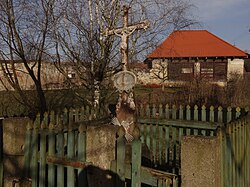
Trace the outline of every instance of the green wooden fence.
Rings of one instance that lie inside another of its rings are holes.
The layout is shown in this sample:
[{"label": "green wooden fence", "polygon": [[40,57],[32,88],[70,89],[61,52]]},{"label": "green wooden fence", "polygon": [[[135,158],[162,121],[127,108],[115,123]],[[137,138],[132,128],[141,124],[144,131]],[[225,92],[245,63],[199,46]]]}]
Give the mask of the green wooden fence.
[{"label": "green wooden fence", "polygon": [[[139,187],[143,183],[151,186],[160,187],[178,187],[178,177],[177,175],[158,170],[147,167],[142,167],[142,142],[139,137],[140,137],[140,130],[136,129],[137,131],[134,139],[131,144],[127,145],[124,135],[125,133],[123,128],[121,127],[118,132],[117,144],[117,148],[116,153],[117,157],[115,161],[113,161],[111,165],[111,169],[113,172],[118,174],[120,180],[117,180],[115,186],[123,187],[127,186],[125,180],[125,179],[129,179],[132,181],[128,183],[130,183],[132,187]],[[131,159],[126,158],[128,150],[125,150],[131,145],[131,149],[130,156],[131,154]]]},{"label": "green wooden fence", "polygon": [[84,176],[84,169],[89,163],[85,163],[86,157],[86,128],[83,124],[76,127],[73,126],[73,116],[71,112],[68,117],[56,124],[56,115],[52,112],[49,117],[46,113],[41,124],[39,114],[33,125],[29,124],[26,136],[25,145],[25,167],[27,172],[26,175],[31,177],[33,187],[57,186],[59,187],[66,186],[70,187],[75,186],[86,186],[87,184],[86,180],[78,177],[79,175]]},{"label": "green wooden fence", "polygon": [[227,187],[250,187],[250,114],[241,118],[232,122],[227,124],[226,126],[222,128],[219,134],[221,139],[221,149],[222,155],[221,153],[222,167],[222,185],[220,186]]},{"label": "green wooden fence", "polygon": [[[124,161],[125,144],[123,136],[120,134],[117,140],[117,159],[112,164],[112,170],[118,174],[122,180],[131,179],[132,186],[137,186],[141,183],[145,183],[153,186],[167,186],[171,184],[179,185],[176,176],[180,176],[180,153],[181,137],[187,135],[217,136],[222,134],[221,139],[223,141],[222,148],[223,152],[222,156],[223,172],[223,183],[226,187],[232,180],[236,180],[237,184],[241,184],[239,177],[242,171],[240,167],[241,162],[238,161],[244,152],[244,155],[250,155],[249,150],[241,146],[245,142],[249,143],[249,124],[243,116],[247,113],[247,109],[214,107],[183,106],[155,105],[145,107],[141,105],[137,111],[137,123],[140,129],[140,141],[137,137],[132,143],[132,159],[131,164],[126,164]],[[84,182],[79,179],[76,173],[80,173],[84,171],[86,157],[85,156],[86,141],[85,126],[91,112],[88,107],[83,107],[79,109],[66,109],[61,113],[50,112],[50,114],[46,114],[41,124],[39,114],[37,118],[27,131],[26,144],[25,166],[39,172],[31,172],[33,186],[63,186],[65,177],[67,180],[67,186],[73,186],[77,184],[86,185],[86,181]],[[146,168],[141,166],[141,144],[146,144],[150,151],[150,159],[153,167],[163,166],[164,171],[162,171]],[[249,169],[244,165],[244,179],[244,184],[249,184]],[[232,164],[232,161],[236,162],[228,172],[226,169],[228,163]],[[249,163],[249,158],[245,158],[244,163]],[[218,129],[226,129],[219,132]],[[77,142],[85,142],[81,144]]]},{"label": "green wooden fence", "polygon": [[218,127],[222,127],[225,122],[229,122],[238,118],[242,115],[245,114],[246,110],[238,108],[233,109],[230,107],[224,109],[221,107],[216,108],[212,106],[207,109],[204,105],[200,108],[196,105],[192,108],[189,106],[184,107],[179,105],[178,109],[174,104],[170,109],[169,105],[164,106],[162,105],[151,105],[153,106],[146,105],[145,108],[142,104],[138,112],[138,117],[137,121],[139,125],[141,133],[141,137],[142,143],[146,144],[150,150],[150,155],[153,166],[160,168],[164,168],[165,171],[171,172],[175,174],[180,175],[180,158],[180,150],[181,140],[182,136],[191,135],[212,136],[216,136]]}]

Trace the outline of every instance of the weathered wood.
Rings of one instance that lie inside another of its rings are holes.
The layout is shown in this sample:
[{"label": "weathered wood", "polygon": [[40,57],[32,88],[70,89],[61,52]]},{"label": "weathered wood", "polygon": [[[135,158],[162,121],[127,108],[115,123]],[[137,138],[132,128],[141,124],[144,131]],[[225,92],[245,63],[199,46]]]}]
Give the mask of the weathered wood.
[{"label": "weathered wood", "polygon": [[[164,179],[162,180],[167,180],[167,179],[171,181],[171,183],[175,182],[175,185],[178,184],[177,175],[170,173],[166,173],[168,172],[161,171],[146,167],[141,166],[141,172],[140,170],[141,176],[141,183],[149,185],[156,187],[157,187],[158,181]],[[127,179],[131,179],[131,165],[129,164],[125,164],[125,168],[126,168],[125,172],[125,176]],[[116,168],[116,161],[113,161],[111,164],[111,168]],[[170,187],[172,185],[170,185],[166,187]]]},{"label": "weathered wood", "polygon": [[37,132],[34,132],[37,130],[34,130],[32,137],[32,148],[33,152],[32,150],[31,166],[30,168],[31,168],[33,172],[31,172],[32,183],[32,187],[36,187],[37,186],[38,176],[38,169],[37,165],[38,159],[38,136]]},{"label": "weathered wood", "polygon": [[[78,143],[78,154],[77,156],[79,161],[85,162],[86,160],[86,125],[83,125],[83,124],[79,126]],[[86,171],[82,168],[78,169],[78,187],[83,187],[87,186],[87,175]]]},{"label": "weathered wood", "polygon": [[199,118],[198,115],[199,117],[198,112],[198,106],[196,104],[194,107],[194,120],[197,121],[199,120]]},{"label": "weathered wood", "polygon": [[232,109],[233,108],[229,107],[227,109],[227,123],[229,123],[232,119]]},{"label": "weathered wood", "polygon": [[[73,123],[73,111],[72,107],[69,111],[69,115],[68,128],[69,130],[67,136],[68,134],[67,143],[67,157],[71,159],[73,159],[75,156],[75,133],[72,129]],[[74,168],[73,168],[69,166],[67,168],[67,186],[69,187],[74,186],[75,181]]]},{"label": "weathered wood", "polygon": [[223,168],[222,175],[223,186],[248,186],[250,181],[249,174],[250,167],[249,160],[248,154],[250,149],[247,143],[249,143],[249,128],[250,122],[248,116],[247,117],[231,122],[226,126],[226,130],[222,132],[222,136],[227,138],[224,139],[225,143],[222,142],[223,149],[224,154],[222,156],[223,160],[222,161]]},{"label": "weathered wood", "polygon": [[188,105],[187,104],[186,111],[186,120],[191,120],[191,113],[190,108],[192,108]]},{"label": "weathered wood", "polygon": [[28,125],[27,123],[27,128],[25,137],[24,154],[24,161],[25,175],[26,177],[30,176],[30,166],[32,155],[32,145],[31,147],[32,139],[32,124],[30,121]]},{"label": "weathered wood", "polygon": [[183,112],[184,114],[183,108],[182,104],[181,106],[180,104],[179,111],[179,119],[182,120],[184,119],[184,115]]},{"label": "weathered wood", "polygon": [[132,163],[131,180],[132,178],[131,186],[136,187],[140,187],[141,185],[141,168],[140,170],[141,164],[142,146],[141,142],[139,138],[140,137],[136,137],[132,143]]},{"label": "weathered wood", "polygon": [[170,119],[170,115],[169,106],[168,103],[165,108],[165,117],[166,119]]},{"label": "weathered wood", "polygon": [[[3,148],[2,150],[3,146],[3,137],[2,139],[3,131],[2,125],[0,122],[0,187],[3,187]],[[25,162],[26,163],[25,166],[28,167],[27,165],[29,165]],[[26,157],[27,159],[27,156]]]},{"label": "weathered wood", "polygon": [[165,126],[165,163],[168,163],[169,161],[169,139],[170,141],[169,132],[169,127],[167,126]]},{"label": "weathered wood", "polygon": [[210,116],[209,120],[210,122],[214,122],[214,107],[212,105],[210,108]]},{"label": "weathered wood", "polygon": [[[47,185],[45,184],[47,179],[46,178],[46,136],[43,132],[41,135],[40,133],[40,144],[39,165],[39,187],[44,187]],[[41,128],[45,128],[45,126],[44,122],[42,122],[41,127]]]},{"label": "weathered wood", "polygon": [[[57,156],[60,157],[64,157],[64,133],[62,132],[64,131],[62,131],[57,134],[57,147],[56,145],[57,152]],[[57,168],[57,185],[60,186],[64,186],[64,166],[62,165],[58,165]],[[63,126],[62,125],[64,124],[59,124],[59,127],[63,130]],[[65,118],[64,119],[65,121]]]},{"label": "weathered wood", "polygon": [[[53,122],[55,122],[55,120],[51,120],[51,122],[49,126],[48,143],[48,156],[51,156],[55,154],[56,145],[55,144],[56,139],[55,134],[53,131],[54,126]],[[55,186],[55,166],[51,164],[48,164],[48,184],[51,186]]]},{"label": "weathered wood", "polygon": [[172,108],[172,119],[177,119],[177,110],[176,105],[173,105]]},{"label": "weathered wood", "polygon": [[206,106],[204,105],[202,106],[202,110],[201,117],[202,115],[201,120],[202,121],[207,121],[206,118],[207,114],[206,116]]},{"label": "weathered wood", "polygon": [[140,119],[140,117],[137,121],[138,123],[145,124],[155,124],[171,126],[180,127],[184,127],[182,128],[188,127],[196,129],[204,129],[216,130],[217,127],[223,125],[220,123],[204,122],[194,121],[176,120],[157,119]]},{"label": "weathered wood", "polygon": [[47,163],[50,164],[61,166],[76,168],[85,168],[87,167],[92,164],[90,163],[83,162],[78,160],[65,157],[53,156],[47,156]]}]

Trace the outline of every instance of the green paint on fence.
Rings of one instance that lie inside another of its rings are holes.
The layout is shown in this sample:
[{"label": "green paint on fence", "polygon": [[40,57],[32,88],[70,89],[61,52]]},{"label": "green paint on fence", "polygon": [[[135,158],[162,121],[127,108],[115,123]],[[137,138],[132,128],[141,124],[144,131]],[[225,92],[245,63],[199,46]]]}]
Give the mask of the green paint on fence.
[{"label": "green paint on fence", "polygon": [[[54,124],[52,123],[51,122],[49,126],[48,143],[48,156],[50,156],[55,155],[56,145],[55,146],[56,137],[54,131],[53,133]],[[48,164],[48,185],[51,186],[55,186],[55,166],[51,164]],[[54,120],[51,121],[54,122]]]},{"label": "green paint on fence", "polygon": [[139,139],[135,139],[132,143],[132,172],[132,182],[131,186],[134,187],[140,187],[141,185],[141,169],[140,171],[141,163],[141,153],[142,155],[141,141]]},{"label": "green paint on fence", "polygon": [[0,124],[0,187],[3,187],[3,148],[2,150],[3,146],[3,134],[2,121]]}]

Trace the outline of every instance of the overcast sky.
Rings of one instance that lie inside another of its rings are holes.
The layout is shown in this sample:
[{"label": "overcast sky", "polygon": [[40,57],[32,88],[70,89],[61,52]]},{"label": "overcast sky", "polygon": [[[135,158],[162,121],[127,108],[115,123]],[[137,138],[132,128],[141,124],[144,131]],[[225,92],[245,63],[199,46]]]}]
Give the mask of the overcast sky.
[{"label": "overcast sky", "polygon": [[247,50],[250,54],[250,0],[189,0],[196,6],[195,13],[199,19],[202,25],[202,29],[205,29],[216,35],[226,41],[234,45],[242,50]]}]

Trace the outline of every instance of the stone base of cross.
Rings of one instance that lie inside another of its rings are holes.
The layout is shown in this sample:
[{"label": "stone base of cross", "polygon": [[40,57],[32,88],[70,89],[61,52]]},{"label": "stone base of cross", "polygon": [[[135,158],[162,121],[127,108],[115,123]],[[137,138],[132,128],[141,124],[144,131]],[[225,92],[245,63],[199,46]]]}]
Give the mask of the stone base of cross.
[{"label": "stone base of cross", "polygon": [[134,133],[135,123],[135,118],[136,108],[134,98],[133,89],[136,83],[136,77],[133,72],[129,71],[125,70],[127,71],[122,71],[114,75],[114,86],[118,89],[119,93],[119,96],[118,101],[116,105],[116,117],[112,119],[114,120],[111,122],[115,125],[123,126],[125,130],[125,137],[128,142],[132,141],[134,138],[133,131]]}]

